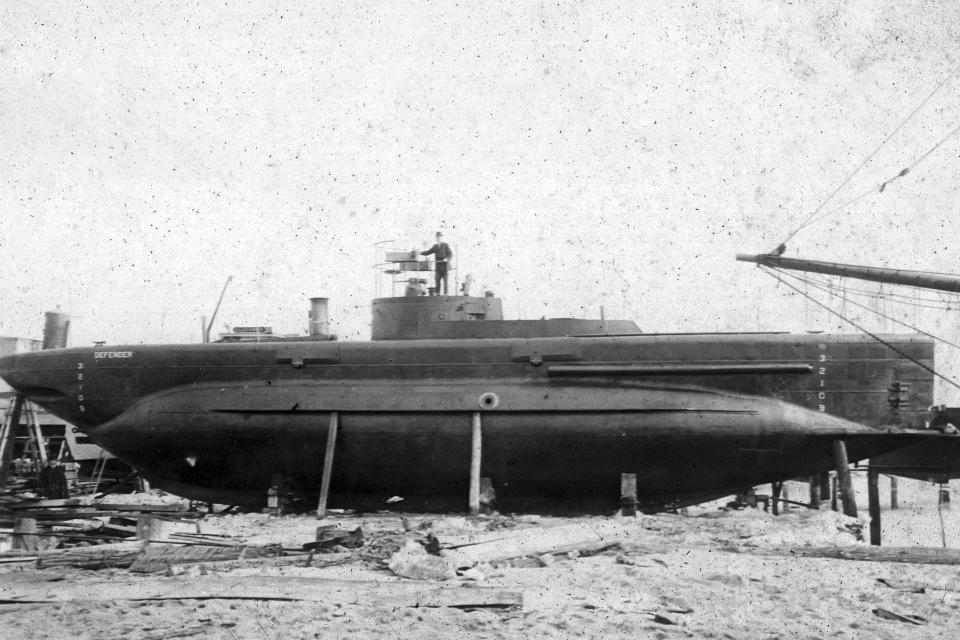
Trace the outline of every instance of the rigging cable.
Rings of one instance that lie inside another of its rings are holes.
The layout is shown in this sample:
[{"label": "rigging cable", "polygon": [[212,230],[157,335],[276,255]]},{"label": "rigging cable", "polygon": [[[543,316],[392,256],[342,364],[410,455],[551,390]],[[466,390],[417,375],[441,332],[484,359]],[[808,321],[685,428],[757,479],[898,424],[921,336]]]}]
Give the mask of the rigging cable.
[{"label": "rigging cable", "polygon": [[788,236],[787,240],[791,239],[797,232],[830,216],[844,209],[867,196],[873,194],[876,189],[876,193],[882,193],[889,184],[906,175],[917,166],[926,159],[937,149],[951,137],[960,131],[960,124],[950,131],[935,144],[916,160],[896,174],[880,184],[878,187],[872,187],[862,192],[841,205],[829,210],[813,219],[809,218],[799,226]]},{"label": "rigging cable", "polygon": [[[956,311],[960,305],[960,301],[952,301],[941,299],[916,297],[892,292],[877,292],[845,286],[836,285],[823,278],[814,278],[799,278],[805,282],[815,283],[830,290],[831,295],[849,294],[855,296],[875,298],[903,305],[908,304],[915,307],[943,311]],[[911,285],[898,285],[907,287]],[[932,304],[920,304],[923,302]]]},{"label": "rigging cable", "polygon": [[766,272],[779,282],[784,285],[807,298],[816,304],[854,327],[858,330],[882,344],[901,356],[909,360],[923,369],[960,390],[960,384],[929,367],[868,330],[831,308],[827,305],[814,298],[784,279],[773,273],[773,269]]},{"label": "rigging cable", "polygon": [[[846,178],[834,191],[830,193],[812,213],[793,231],[789,234],[781,244],[785,244],[789,241],[802,229],[825,216],[814,219],[818,214],[854,177],[906,123],[914,117],[916,113],[922,109],[930,99],[940,91],[960,70],[959,64],[936,87],[901,123],[880,142],[877,146]],[[888,183],[906,174],[910,166],[895,177],[883,183],[880,188],[881,193]],[[834,209],[827,213],[834,213],[837,209],[842,208],[853,202],[853,201]],[[857,197],[854,201],[872,192],[871,190]],[[953,131],[947,137],[953,134],[957,130]],[[930,153],[929,151],[923,158]]]},{"label": "rigging cable", "polygon": [[[937,336],[896,318],[883,313],[877,310],[871,309],[867,306],[851,300],[847,301],[853,305],[916,332],[960,350],[960,345],[944,338]],[[821,291],[829,293],[827,289],[813,281],[777,270],[782,275],[792,277]]]}]

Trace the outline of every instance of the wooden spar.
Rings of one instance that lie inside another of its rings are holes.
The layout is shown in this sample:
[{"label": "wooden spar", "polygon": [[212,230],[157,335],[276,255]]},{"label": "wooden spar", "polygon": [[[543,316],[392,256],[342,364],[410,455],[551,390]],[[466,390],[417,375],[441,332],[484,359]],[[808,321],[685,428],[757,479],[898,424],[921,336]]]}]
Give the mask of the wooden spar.
[{"label": "wooden spar", "polygon": [[325,517],[331,477],[338,427],[338,412],[334,411],[330,415],[328,429],[327,440],[322,473],[320,493],[317,510],[317,519]]},{"label": "wooden spar", "polygon": [[735,257],[739,261],[756,263],[768,267],[818,273],[878,282],[901,285],[948,292],[960,293],[960,277],[950,274],[880,268],[791,258],[768,254],[753,255],[739,254]]},{"label": "wooden spar", "polygon": [[469,511],[470,515],[478,515],[480,510],[480,483],[482,442],[481,419],[480,412],[473,412],[472,417],[471,465],[470,470],[469,495]]},{"label": "wooden spar", "polygon": [[898,489],[897,480],[896,476],[890,476],[890,510],[898,510]]},{"label": "wooden spar", "polygon": [[857,507],[849,467],[849,462],[844,441],[840,440],[833,441],[834,460],[837,472],[844,515],[855,518],[858,517]]},{"label": "wooden spar", "polygon": [[868,504],[870,520],[870,544],[876,546],[881,546],[881,521],[879,491],[879,471],[872,466],[868,467]]}]

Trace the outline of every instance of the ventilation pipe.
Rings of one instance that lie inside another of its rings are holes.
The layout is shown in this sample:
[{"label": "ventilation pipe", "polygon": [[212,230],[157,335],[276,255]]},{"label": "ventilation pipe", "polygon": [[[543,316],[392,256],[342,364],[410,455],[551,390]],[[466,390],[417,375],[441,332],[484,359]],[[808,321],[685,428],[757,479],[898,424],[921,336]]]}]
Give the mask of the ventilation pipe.
[{"label": "ventilation pipe", "polygon": [[54,349],[65,348],[67,344],[70,322],[70,315],[58,311],[49,311],[45,313],[45,323],[44,328],[42,349]]},{"label": "ventilation pipe", "polygon": [[312,336],[329,336],[328,305],[328,298],[320,297],[314,297],[310,299],[311,306],[309,314],[310,323],[309,334]]}]

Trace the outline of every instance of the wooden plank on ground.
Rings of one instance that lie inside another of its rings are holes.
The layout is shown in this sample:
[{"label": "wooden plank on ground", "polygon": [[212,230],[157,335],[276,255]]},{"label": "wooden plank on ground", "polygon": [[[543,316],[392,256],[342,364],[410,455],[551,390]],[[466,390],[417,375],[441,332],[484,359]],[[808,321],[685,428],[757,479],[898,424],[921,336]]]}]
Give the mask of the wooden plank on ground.
[{"label": "wooden plank on ground", "polygon": [[168,544],[151,542],[147,544],[143,551],[130,566],[130,572],[147,573],[165,571],[169,566],[177,564],[198,563],[259,557],[278,557],[282,552],[280,545],[235,546],[229,547],[218,545],[190,545]]},{"label": "wooden plank on ground", "polygon": [[129,511],[142,512],[179,512],[188,510],[181,504],[119,504],[97,503],[91,506],[97,510],[127,512]]},{"label": "wooden plank on ground", "polygon": [[350,581],[278,576],[227,576],[219,575],[188,578],[118,579],[107,582],[95,581],[58,582],[54,589],[49,582],[24,582],[0,583],[0,604],[55,602],[76,602],[213,599],[274,600],[293,600],[330,603],[351,603],[371,607],[450,607],[465,608],[488,607],[521,607],[523,602],[522,592],[488,587],[426,586],[422,583],[391,581]]},{"label": "wooden plank on ground", "polygon": [[489,562],[531,555],[540,555],[550,553],[561,553],[576,550],[590,550],[612,545],[627,538],[627,532],[619,522],[611,520],[603,522],[579,523],[555,527],[511,530],[502,539],[446,550],[441,554],[452,562],[455,567],[469,567],[481,562]]},{"label": "wooden plank on ground", "polygon": [[831,547],[786,547],[768,548],[740,547],[737,552],[755,555],[825,558],[859,561],[890,562],[925,564],[960,565],[960,549],[950,549],[926,547],[882,547],[858,545]]},{"label": "wooden plank on ground", "polygon": [[130,541],[120,543],[56,550],[41,554],[37,561],[38,568],[47,568],[61,566],[68,566],[91,569],[99,569],[113,567],[127,567],[132,564],[146,543],[142,541]]}]

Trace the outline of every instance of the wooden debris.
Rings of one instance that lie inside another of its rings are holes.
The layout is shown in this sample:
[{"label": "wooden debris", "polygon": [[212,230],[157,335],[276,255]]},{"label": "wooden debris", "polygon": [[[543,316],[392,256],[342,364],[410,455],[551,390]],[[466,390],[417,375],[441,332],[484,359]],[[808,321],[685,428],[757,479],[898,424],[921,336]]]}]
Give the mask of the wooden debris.
[{"label": "wooden debris", "polygon": [[0,604],[14,604],[56,602],[80,602],[220,599],[309,601],[329,604],[338,603],[371,606],[391,605],[397,607],[431,608],[450,607],[465,609],[498,607],[503,608],[523,607],[523,592],[484,587],[429,587],[419,583],[397,582],[380,582],[375,589],[356,590],[356,582],[295,577],[237,576],[218,575],[189,578],[159,578],[149,581],[118,578],[107,583],[97,581],[95,590],[82,582],[51,589],[48,581],[0,583]]},{"label": "wooden debris", "polygon": [[951,579],[938,581],[937,583],[916,581],[892,578],[877,578],[878,582],[895,590],[920,594],[930,592],[951,592],[960,593],[960,585]]},{"label": "wooden debris", "polygon": [[181,512],[186,510],[182,504],[122,504],[96,503],[91,505],[94,509],[106,511],[129,512],[137,512],[150,513],[154,512],[169,513]]},{"label": "wooden debris", "polygon": [[362,530],[359,526],[355,529],[351,531],[334,528],[329,526],[317,527],[317,540],[314,542],[303,544],[303,551],[328,550],[338,546],[349,549],[353,549],[361,547],[364,543]]},{"label": "wooden debris", "polygon": [[19,517],[14,520],[12,543],[12,549],[20,549],[33,552],[38,550],[38,534],[37,522],[35,518]]},{"label": "wooden debris", "polygon": [[13,504],[7,505],[10,510],[22,510],[40,508],[56,508],[90,506],[89,503],[85,504],[78,498],[69,498],[65,499],[31,500],[26,500]]},{"label": "wooden debris", "polygon": [[133,563],[144,547],[145,541],[130,541],[120,543],[56,550],[41,554],[37,561],[37,567],[42,569],[61,566],[69,566],[88,569],[100,569],[114,567],[128,567]]},{"label": "wooden debris", "polygon": [[873,613],[879,617],[884,619],[910,623],[918,626],[926,623],[926,619],[920,616],[909,614],[900,614],[881,608],[873,609]]},{"label": "wooden debris", "polygon": [[902,580],[881,578],[877,578],[877,582],[896,590],[905,592],[921,594],[926,593],[926,586],[916,582]]},{"label": "wooden debris", "polygon": [[893,562],[921,564],[960,565],[960,549],[951,549],[928,547],[881,547],[859,545],[838,547],[802,547],[774,548],[742,547],[731,550],[741,553],[773,556],[830,558],[857,561]]},{"label": "wooden debris", "polygon": [[442,555],[447,558],[458,568],[470,567],[480,562],[491,562],[524,556],[563,553],[574,551],[592,551],[613,546],[628,536],[621,523],[612,520],[604,522],[581,523],[548,528],[536,528],[516,530],[502,530],[497,538],[478,543],[459,546],[442,551]]},{"label": "wooden debris", "polygon": [[548,528],[536,528],[490,532],[457,538],[429,538],[426,545],[410,540],[391,557],[387,566],[398,575],[416,579],[442,580],[454,577],[457,573],[483,562],[492,563],[530,556],[535,557],[532,566],[543,566],[545,555],[564,553],[585,553],[615,546],[626,537],[626,532],[620,523],[613,521],[584,523]]},{"label": "wooden debris", "polygon": [[259,545],[226,547],[218,545],[180,545],[151,542],[147,544],[143,550],[130,565],[130,571],[138,573],[149,573],[166,571],[171,565],[182,564],[190,564],[260,557],[279,557],[282,553],[281,545]]},{"label": "wooden debris", "polygon": [[143,636],[141,640],[166,640],[172,638],[186,637],[203,634],[209,634],[213,626],[210,622],[199,625],[185,628],[179,630],[165,631],[159,634]]}]

